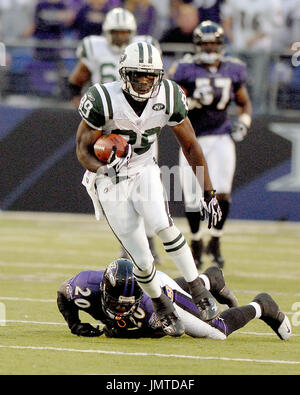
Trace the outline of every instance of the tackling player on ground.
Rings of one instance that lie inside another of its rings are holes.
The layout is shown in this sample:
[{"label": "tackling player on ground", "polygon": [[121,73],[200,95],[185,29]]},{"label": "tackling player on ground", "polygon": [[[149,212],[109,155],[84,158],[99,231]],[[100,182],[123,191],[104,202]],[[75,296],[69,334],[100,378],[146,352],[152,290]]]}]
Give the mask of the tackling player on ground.
[{"label": "tackling player on ground", "polygon": [[[92,271],[84,271],[63,283],[57,293],[57,304],[72,333],[79,336],[94,337],[101,336],[104,332],[108,337],[127,338],[147,337],[151,338],[160,337],[166,335],[162,328],[152,305],[150,297],[142,291],[134,277],[132,262],[124,259],[119,259],[109,264],[106,270]],[[183,323],[185,334],[195,337],[202,337],[214,339],[225,339],[233,332],[243,327],[254,318],[259,318],[272,328],[281,340],[287,340],[291,335],[291,326],[289,320],[269,294],[264,293],[258,294],[249,305],[238,307],[236,299],[230,290],[226,287],[222,271],[217,267],[210,267],[198,277],[219,302],[230,307],[209,323],[206,323],[200,319],[198,310],[191,298],[188,285],[183,278],[172,279],[163,272],[157,272],[161,288],[166,296],[170,299]],[[101,330],[88,323],[82,323],[79,317],[79,311],[84,311],[106,326]]]},{"label": "tackling player on ground", "polygon": [[[223,233],[224,225],[230,210],[232,184],[235,170],[236,160],[235,146],[232,137],[236,142],[244,139],[251,125],[252,105],[246,87],[246,65],[236,58],[224,57],[225,46],[223,29],[216,23],[209,21],[204,21],[194,30],[193,39],[195,47],[195,55],[187,55],[171,70],[170,75],[185,91],[188,97],[189,109],[189,117],[196,133],[198,141],[201,145],[207,162],[212,182],[217,192],[217,197],[223,214],[222,220],[210,229],[211,238],[204,251],[211,256],[213,263],[223,267],[225,263],[220,251],[220,238]],[[201,214],[200,209],[200,202],[201,192],[181,150],[179,159],[182,175],[181,179],[185,201],[185,211],[191,233],[191,246],[196,265],[200,269],[202,262],[202,253],[204,252],[203,233],[200,227]],[[233,100],[236,104],[238,109],[238,120],[233,126],[228,116],[228,107]]]},{"label": "tackling player on ground", "polygon": [[[176,265],[188,283],[192,297],[199,310],[200,316],[206,321],[213,319],[218,313],[218,308],[211,294],[205,288],[199,279],[191,251],[183,235],[174,224],[169,212],[164,189],[161,181],[160,170],[154,158],[153,144],[164,126],[169,125],[179,142],[190,165],[196,173],[205,193],[203,206],[209,218],[209,225],[218,223],[222,214],[211,183],[204,155],[195,137],[195,133],[187,116],[186,98],[180,87],[174,82],[163,78],[164,72],[161,56],[157,48],[145,42],[129,44],[121,56],[119,69],[121,80],[101,85],[96,84],[88,90],[81,100],[79,111],[82,119],[77,132],[77,157],[82,166],[95,175],[95,194],[111,228],[131,258],[134,264],[134,274],[142,289],[150,296],[157,315],[166,333],[175,336],[183,334],[184,328],[172,304],[161,289],[144,229],[144,220],[161,240],[167,253]],[[92,152],[93,145],[101,134],[118,133],[128,141],[129,145],[127,156],[122,158],[112,155],[110,163],[104,164],[98,161]],[[201,167],[204,171],[198,172]]]}]

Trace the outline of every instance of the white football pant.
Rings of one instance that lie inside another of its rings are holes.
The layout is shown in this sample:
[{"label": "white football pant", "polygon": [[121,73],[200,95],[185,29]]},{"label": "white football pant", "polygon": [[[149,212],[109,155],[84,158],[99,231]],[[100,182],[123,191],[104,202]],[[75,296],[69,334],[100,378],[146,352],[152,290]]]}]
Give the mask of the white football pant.
[{"label": "white football pant", "polygon": [[[227,194],[231,193],[236,164],[236,157],[235,144],[230,136],[231,135],[225,135],[214,135],[199,137],[197,139],[201,147],[207,162],[210,177],[213,187],[216,191],[216,193]],[[185,208],[186,211],[199,211],[202,193],[201,188],[181,149],[180,148],[179,158],[180,174],[180,178],[184,196]]]},{"label": "white football pant", "polygon": [[160,171],[157,165],[153,164],[144,168],[139,174],[114,184],[109,177],[99,176],[96,181],[98,197],[105,216],[113,232],[134,260],[140,270],[145,270],[152,266],[153,259],[149,247],[145,231],[144,221],[153,233],[157,234],[162,230],[170,227],[173,223],[168,210],[168,203],[160,177]]}]

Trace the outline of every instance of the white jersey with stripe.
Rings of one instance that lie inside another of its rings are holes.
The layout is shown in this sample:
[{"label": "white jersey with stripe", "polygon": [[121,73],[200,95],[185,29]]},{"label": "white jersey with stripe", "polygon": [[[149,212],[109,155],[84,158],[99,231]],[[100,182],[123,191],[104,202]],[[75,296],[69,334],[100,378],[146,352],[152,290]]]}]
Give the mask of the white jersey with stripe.
[{"label": "white jersey with stripe", "polygon": [[146,165],[153,163],[154,151],[153,144],[156,139],[165,125],[174,126],[181,123],[187,117],[187,110],[186,97],[183,91],[174,81],[163,79],[158,93],[156,97],[148,99],[146,106],[140,116],[137,115],[127,100],[121,87],[121,82],[117,81],[105,84],[96,84],[91,87],[82,98],[79,108],[79,112],[81,116],[92,128],[102,130],[104,134],[114,133],[119,134],[127,140],[132,146],[133,154],[128,166],[123,166],[119,174],[120,176],[125,175],[130,176],[137,173]]},{"label": "white jersey with stripe", "polygon": [[[112,47],[104,36],[91,35],[83,39],[77,50],[76,55],[85,65],[90,70],[92,84],[112,82],[118,80],[119,80],[119,74],[118,67],[119,69],[120,52],[117,51]],[[137,35],[131,41],[131,43],[136,42],[146,42],[155,46],[160,50],[159,43],[151,35]]]}]

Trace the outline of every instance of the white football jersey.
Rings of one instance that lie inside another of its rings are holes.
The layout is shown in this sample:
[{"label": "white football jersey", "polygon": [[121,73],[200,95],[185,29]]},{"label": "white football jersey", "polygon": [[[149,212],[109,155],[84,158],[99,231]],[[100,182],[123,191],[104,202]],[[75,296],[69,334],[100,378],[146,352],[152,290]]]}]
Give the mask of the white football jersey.
[{"label": "white football jersey", "polygon": [[123,166],[119,174],[125,173],[129,176],[135,174],[148,163],[153,163],[154,151],[153,145],[161,131],[162,128],[166,125],[174,126],[180,123],[186,118],[188,109],[184,92],[174,81],[163,79],[158,95],[156,97],[148,99],[146,106],[140,116],[138,116],[128,102],[121,87],[121,82],[117,81],[105,84],[96,84],[91,87],[82,98],[79,108],[79,112],[81,116],[92,128],[103,130],[103,134],[107,134],[114,133],[119,134],[123,137],[132,145],[133,155],[127,167]]},{"label": "white football jersey", "polygon": [[[112,82],[118,80],[119,80],[119,74],[118,67],[119,69],[120,52],[115,51],[104,36],[90,35],[92,36],[85,37],[78,48],[76,54],[79,59],[83,62],[90,71],[92,84]],[[159,49],[159,43],[152,36],[146,35],[137,35],[131,41],[131,43],[144,41],[155,46]]]},{"label": "white football jersey", "polygon": [[299,41],[300,35],[300,0],[281,0],[282,5],[283,21],[282,25],[277,28],[273,37],[273,46],[272,46],[274,50],[283,50],[290,49],[291,43]]},{"label": "white football jersey", "polygon": [[[232,33],[233,39],[232,46],[236,51],[245,49],[262,50],[270,49],[272,41],[272,34],[275,28],[282,23],[282,19],[281,4],[280,0],[244,0],[240,1],[232,0],[226,0],[222,8],[222,19],[229,17],[232,18]],[[265,36],[256,41],[251,47],[247,47],[247,41],[262,32]]]}]

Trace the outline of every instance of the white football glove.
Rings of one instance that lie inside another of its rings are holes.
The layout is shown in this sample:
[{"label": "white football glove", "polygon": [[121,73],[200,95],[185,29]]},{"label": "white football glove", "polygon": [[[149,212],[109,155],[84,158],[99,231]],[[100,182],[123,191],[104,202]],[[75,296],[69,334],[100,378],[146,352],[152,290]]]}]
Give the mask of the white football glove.
[{"label": "white football glove", "polygon": [[108,160],[108,163],[104,166],[100,166],[98,169],[97,173],[106,174],[110,176],[114,176],[118,174],[120,170],[124,165],[128,165],[130,159],[132,155],[132,147],[129,143],[126,148],[126,152],[123,157],[118,157],[116,154],[117,147],[114,146],[112,150],[111,154]]},{"label": "white football glove", "polygon": [[249,129],[248,128],[243,122],[239,121],[238,121],[234,124],[233,129],[231,135],[233,139],[235,142],[239,142],[243,141],[247,134]]},{"label": "white football glove", "polygon": [[215,190],[209,190],[204,192],[204,196],[201,200],[202,204],[201,212],[200,210],[201,220],[209,219],[208,220],[208,229],[210,229],[212,225],[214,226],[221,220],[222,216],[222,212],[217,199],[215,196]]}]

